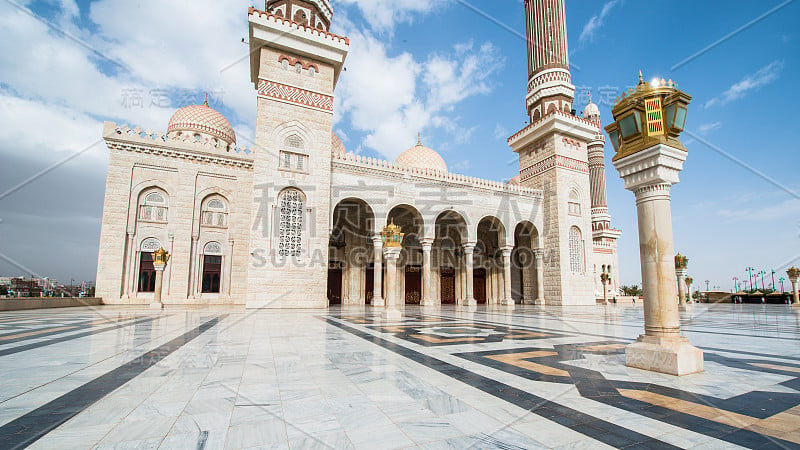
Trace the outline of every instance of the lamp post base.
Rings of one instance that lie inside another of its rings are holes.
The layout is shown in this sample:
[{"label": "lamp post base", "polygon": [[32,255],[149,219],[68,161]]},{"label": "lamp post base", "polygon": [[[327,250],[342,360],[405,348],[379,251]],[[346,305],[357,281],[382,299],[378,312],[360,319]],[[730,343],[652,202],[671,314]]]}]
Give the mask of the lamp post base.
[{"label": "lamp post base", "polygon": [[389,307],[391,308],[388,308],[382,312],[381,317],[384,320],[398,320],[402,319],[402,313],[399,309]]},{"label": "lamp post base", "polygon": [[636,342],[627,346],[626,351],[626,366],[635,368],[678,376],[704,372],[704,359],[703,352],[689,343],[688,339],[684,337],[671,338],[665,337],[658,337],[642,335]]}]

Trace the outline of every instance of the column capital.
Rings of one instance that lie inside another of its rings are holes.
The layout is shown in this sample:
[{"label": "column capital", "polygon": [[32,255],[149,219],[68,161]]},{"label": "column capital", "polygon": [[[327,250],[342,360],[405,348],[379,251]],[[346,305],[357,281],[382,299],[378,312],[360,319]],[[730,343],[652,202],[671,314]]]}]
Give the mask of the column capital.
[{"label": "column capital", "polygon": [[510,257],[514,247],[512,246],[504,246],[500,248],[501,254],[502,252],[503,257],[507,258]]},{"label": "column capital", "polygon": [[679,182],[679,175],[683,168],[683,164],[689,154],[684,150],[662,144],[658,144],[645,150],[630,155],[613,162],[614,167],[618,170],[625,183],[625,188],[637,194],[637,199],[641,190],[653,186],[659,186],[661,190]]},{"label": "column capital", "polygon": [[383,245],[382,236],[378,234],[372,236],[373,246],[378,247],[378,248],[383,247]]},{"label": "column capital", "polygon": [[386,247],[383,249],[384,255],[384,257],[388,260],[392,261],[396,261],[399,257],[402,249],[401,248],[393,247]]},{"label": "column capital", "polygon": [[424,251],[430,251],[432,248],[435,239],[433,238],[423,238],[420,242]]},{"label": "column capital", "polygon": [[465,253],[469,254],[473,253],[477,243],[475,243],[470,242],[462,245],[462,249],[463,249]]}]

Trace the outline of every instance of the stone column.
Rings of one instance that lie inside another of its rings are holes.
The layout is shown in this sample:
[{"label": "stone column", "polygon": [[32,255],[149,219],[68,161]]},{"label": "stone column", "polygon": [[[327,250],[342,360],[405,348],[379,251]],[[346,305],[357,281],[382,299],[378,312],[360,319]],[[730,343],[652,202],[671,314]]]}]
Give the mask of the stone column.
[{"label": "stone column", "polygon": [[385,303],[382,292],[382,277],[383,271],[382,267],[383,253],[383,244],[381,235],[377,235],[372,238],[373,242],[374,256],[374,274],[373,279],[374,283],[372,305],[374,307],[384,307]]},{"label": "stone column", "polygon": [[545,305],[544,275],[543,270],[544,265],[543,260],[543,254],[544,250],[540,248],[535,251],[535,266],[537,274],[537,298],[535,301],[535,305]]},{"label": "stone column", "polygon": [[605,272],[601,274],[601,283],[603,287],[603,300],[602,304],[604,305],[608,305],[608,289],[609,275]]},{"label": "stone column", "polygon": [[624,180],[626,189],[631,190],[636,196],[642,278],[644,295],[645,334],[626,348],[626,364],[631,367],[675,375],[684,375],[704,371],[703,352],[690,344],[687,338],[681,336],[676,290],[673,237],[670,198],[671,186],[679,181],[679,175],[687,156],[687,151],[660,144],[615,160],[615,166]]},{"label": "stone column", "polygon": [[163,274],[166,266],[158,264],[159,265],[154,264],[155,273],[155,287],[154,296],[153,300],[150,305],[150,309],[163,309],[162,296]]},{"label": "stone column", "polygon": [[422,282],[422,293],[421,306],[433,306],[440,303],[434,299],[432,284],[432,268],[431,253],[434,239],[430,238],[426,238],[421,241],[423,253]]},{"label": "stone column", "polygon": [[471,243],[463,244],[465,275],[465,294],[462,306],[474,306],[478,304],[474,297],[474,252],[475,244]]},{"label": "stone column", "polygon": [[787,273],[788,277],[792,285],[793,299],[792,304],[796,307],[800,306],[800,293],[798,290],[798,280],[800,277],[800,271],[797,267],[793,267],[789,269],[788,268]]},{"label": "stone column", "polygon": [[383,318],[391,320],[400,319],[402,315],[398,307],[397,288],[397,262],[400,256],[401,248],[393,247],[386,247],[384,250],[384,256],[386,259],[386,307],[384,311]]},{"label": "stone column", "polygon": [[678,291],[679,305],[683,307],[686,303],[686,285],[685,278],[687,274],[687,269],[682,268],[680,269],[676,268],[677,283],[678,287]]},{"label": "stone column", "polygon": [[512,297],[511,274],[511,255],[514,247],[506,246],[501,249],[503,260],[503,292],[500,304],[506,306],[514,306],[514,301]]}]

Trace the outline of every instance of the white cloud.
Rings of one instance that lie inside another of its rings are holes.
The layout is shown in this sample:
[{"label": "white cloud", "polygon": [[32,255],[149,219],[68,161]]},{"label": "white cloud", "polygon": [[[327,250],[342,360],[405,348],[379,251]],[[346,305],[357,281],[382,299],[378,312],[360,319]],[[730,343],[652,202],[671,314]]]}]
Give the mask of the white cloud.
[{"label": "white cloud", "polygon": [[582,45],[593,40],[597,31],[603,26],[606,19],[614,7],[622,2],[622,0],[611,0],[605,3],[600,13],[593,16],[590,19],[585,25],[580,35],[579,40],[580,45]]},{"label": "white cloud", "polygon": [[494,136],[496,139],[500,139],[504,140],[507,139],[510,134],[507,128],[504,127],[499,123],[498,122],[494,131]]},{"label": "white cloud", "polygon": [[[351,42],[346,71],[339,80],[336,99],[337,122],[348,120],[353,129],[367,133],[362,144],[392,159],[412,145],[417,134],[431,128],[440,128],[458,137],[470,132],[457,126],[457,118],[446,117],[444,113],[451,112],[456,104],[472,96],[485,94],[491,91],[490,77],[502,67],[504,60],[490,42],[477,47],[471,42],[456,45],[450,53],[432,53],[423,61],[418,61],[412,54],[404,52],[394,56],[389,55],[385,44],[366,30],[348,30]],[[380,68],[381,76],[375,76],[375,67]]]},{"label": "white cloud", "polygon": [[724,105],[732,101],[740,99],[750,92],[766,85],[778,79],[785,65],[784,61],[775,61],[770,64],[762,68],[755,73],[746,77],[733,85],[726,91],[719,96],[713,98],[704,104],[706,109],[717,105]]},{"label": "white cloud", "polygon": [[704,135],[705,135],[715,130],[720,128],[722,126],[722,122],[717,121],[719,122],[707,123],[709,124],[704,124],[698,127],[699,132]]},{"label": "white cloud", "polygon": [[404,0],[400,1],[394,0],[339,0],[339,4],[356,6],[361,12],[364,17],[366,23],[374,30],[380,32],[392,32],[395,26],[400,23],[408,23],[412,22],[415,16],[426,14],[438,9],[446,7],[452,0]]}]

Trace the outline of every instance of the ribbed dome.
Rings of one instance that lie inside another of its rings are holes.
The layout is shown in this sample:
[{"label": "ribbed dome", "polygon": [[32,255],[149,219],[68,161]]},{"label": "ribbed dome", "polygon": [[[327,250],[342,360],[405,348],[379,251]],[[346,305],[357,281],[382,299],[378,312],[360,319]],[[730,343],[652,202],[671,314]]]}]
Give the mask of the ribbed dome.
[{"label": "ribbed dome", "polygon": [[331,145],[332,151],[332,155],[339,156],[346,154],[346,149],[343,143],[337,134],[332,132]]},{"label": "ribbed dome", "polygon": [[589,102],[585,108],[583,117],[587,119],[591,119],[593,117],[600,117],[600,111],[598,106],[593,103]]},{"label": "ribbed dome", "polygon": [[236,139],[235,132],[228,121],[222,114],[205,104],[201,105],[192,105],[181,108],[176,111],[170,120],[168,127],[167,133],[178,132],[194,132],[203,133],[219,139],[228,144],[236,144]]},{"label": "ribbed dome", "polygon": [[432,169],[441,172],[447,173],[448,169],[444,160],[436,151],[424,146],[419,141],[417,145],[405,151],[395,160],[395,164],[403,166],[424,169]]}]

